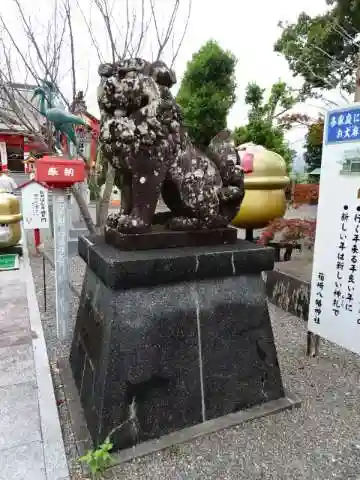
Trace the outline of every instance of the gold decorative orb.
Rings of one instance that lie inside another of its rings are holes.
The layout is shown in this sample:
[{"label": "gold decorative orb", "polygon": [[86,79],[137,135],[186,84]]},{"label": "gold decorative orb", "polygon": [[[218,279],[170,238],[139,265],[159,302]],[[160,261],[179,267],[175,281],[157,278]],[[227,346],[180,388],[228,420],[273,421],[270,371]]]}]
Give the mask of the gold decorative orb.
[{"label": "gold decorative orb", "polygon": [[235,227],[246,229],[257,229],[265,227],[269,222],[284,215],[286,210],[285,188],[289,184],[290,180],[287,175],[286,164],[283,158],[276,153],[257,146],[249,146],[244,150],[239,152],[245,172],[245,195],[238,213],[232,222]]},{"label": "gold decorative orb", "polygon": [[3,248],[17,245],[21,238],[21,223],[22,217],[20,205],[20,202],[17,197],[2,190],[0,190],[0,250]]}]

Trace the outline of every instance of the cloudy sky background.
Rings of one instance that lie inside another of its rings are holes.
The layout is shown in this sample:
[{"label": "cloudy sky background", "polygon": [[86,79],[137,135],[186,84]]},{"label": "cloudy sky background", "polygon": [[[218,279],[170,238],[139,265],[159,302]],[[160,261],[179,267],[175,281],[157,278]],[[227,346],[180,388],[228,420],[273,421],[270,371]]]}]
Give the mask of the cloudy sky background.
[{"label": "cloudy sky background", "polygon": [[[216,39],[222,47],[231,51],[239,59],[236,70],[237,88],[237,100],[229,115],[228,124],[230,128],[246,123],[247,110],[243,100],[247,83],[255,80],[262,88],[270,88],[273,83],[281,79],[296,87],[301,85],[301,79],[294,79],[284,58],[274,53],[273,46],[281,32],[277,25],[280,20],[294,22],[301,11],[305,11],[311,15],[323,12],[326,8],[325,0],[303,0],[299,2],[288,0],[252,0],[248,2],[242,2],[238,0],[225,0],[209,2],[205,0],[193,0],[191,17],[186,35],[175,65],[178,81],[176,92],[187,63],[195,52],[209,39]],[[97,68],[99,63],[98,57],[90,42],[88,32],[81,13],[78,8],[74,8],[73,16],[76,44],[77,89],[87,89],[86,99],[89,111],[97,115],[96,89],[98,82]],[[22,4],[27,14],[31,19],[37,38],[44,42],[48,34],[49,11],[54,0],[49,0],[40,5],[28,0],[22,0]],[[87,19],[91,19],[92,30],[105,60],[110,60],[110,52],[102,19],[90,0],[73,0],[74,7],[78,1]],[[15,35],[18,43],[23,52],[28,52],[28,43],[19,25],[18,14],[13,0],[0,0],[0,11],[7,25]],[[62,80],[61,86],[66,95],[71,95],[70,60],[67,46],[65,46],[61,67]],[[160,31],[166,26],[172,9],[173,0],[156,0],[157,17]],[[115,0],[113,14],[117,21],[119,35],[118,44],[123,44],[120,34],[126,30],[125,0]],[[187,16],[188,0],[182,0],[175,27],[175,46],[182,33]],[[148,30],[147,38],[141,53],[144,58],[150,58],[157,50],[155,29]],[[297,127],[287,135],[292,147],[301,150],[305,130]],[[17,54],[13,53],[13,78],[19,81],[26,80],[21,62],[15,62]],[[141,0],[130,0],[130,4],[138,13],[138,22],[135,28],[135,37],[139,32]],[[299,109],[317,117],[318,108],[307,105]],[[170,43],[164,55],[165,61],[172,57],[172,48]],[[341,105],[344,101],[335,93],[327,95]]]}]

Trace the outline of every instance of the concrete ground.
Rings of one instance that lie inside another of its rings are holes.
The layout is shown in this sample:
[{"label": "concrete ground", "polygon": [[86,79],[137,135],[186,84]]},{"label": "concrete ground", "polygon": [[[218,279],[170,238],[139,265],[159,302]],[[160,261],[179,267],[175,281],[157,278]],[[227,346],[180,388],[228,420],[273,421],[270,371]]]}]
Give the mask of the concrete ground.
[{"label": "concrete ground", "polygon": [[[360,393],[360,361],[359,357],[325,341],[321,342],[319,359],[307,358],[305,354],[306,323],[270,305],[270,311],[284,384],[293,393],[302,399],[302,408],[288,411],[215,433],[196,440],[116,467],[108,471],[105,478],[120,480],[237,480],[241,479],[254,480],[266,479],[277,480],[360,480],[360,405],[358,401]],[[48,299],[48,313],[41,311],[49,355],[53,361],[68,354],[68,344],[57,342],[55,333],[54,314],[54,287],[52,270],[48,267],[47,273]],[[68,459],[72,467],[72,480],[85,478],[76,463],[77,454],[66,404],[66,398],[62,398],[61,383],[53,363],[53,371],[55,386],[60,403],[59,408]],[[32,264],[40,307],[43,310],[42,285],[42,263],[40,258],[33,257]],[[74,257],[71,269],[72,280],[79,290],[84,269],[81,259]],[[72,294],[72,310],[75,317],[78,301],[77,296]]]},{"label": "concrete ground", "polygon": [[69,480],[69,475],[52,382],[41,321],[37,303],[32,275],[27,254],[20,262],[20,270],[0,272],[0,443],[0,480]]}]

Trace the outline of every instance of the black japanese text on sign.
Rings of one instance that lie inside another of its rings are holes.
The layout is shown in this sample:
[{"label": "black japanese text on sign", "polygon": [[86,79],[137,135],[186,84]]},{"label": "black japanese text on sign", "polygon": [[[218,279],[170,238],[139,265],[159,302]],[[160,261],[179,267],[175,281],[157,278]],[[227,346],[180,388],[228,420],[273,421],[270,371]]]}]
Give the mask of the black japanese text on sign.
[{"label": "black japanese text on sign", "polygon": [[322,313],[323,301],[323,297],[324,285],[325,277],[323,273],[319,272],[316,279],[316,296],[315,301],[314,314],[313,319],[314,323],[320,324],[320,318]]},{"label": "black japanese text on sign", "polygon": [[42,223],[46,223],[47,221],[47,212],[46,208],[45,195],[44,191],[41,191],[40,194],[40,205],[41,221]]},{"label": "black japanese text on sign", "polygon": [[355,279],[358,268],[358,258],[360,235],[360,206],[358,206],[355,213],[353,218],[355,227],[353,236],[351,240],[350,264],[348,277],[347,288],[345,294],[345,310],[353,312],[354,304]]},{"label": "black japanese text on sign", "polygon": [[32,202],[32,212],[33,216],[39,216],[39,195],[38,193],[34,193],[33,195]]},{"label": "black japanese text on sign", "polygon": [[347,245],[347,238],[349,218],[348,205],[344,205],[341,215],[340,231],[339,242],[337,250],[336,269],[335,282],[335,286],[333,294],[333,312],[335,316],[338,316],[343,305],[344,296],[342,292],[343,292],[343,285],[345,257],[345,252]]}]

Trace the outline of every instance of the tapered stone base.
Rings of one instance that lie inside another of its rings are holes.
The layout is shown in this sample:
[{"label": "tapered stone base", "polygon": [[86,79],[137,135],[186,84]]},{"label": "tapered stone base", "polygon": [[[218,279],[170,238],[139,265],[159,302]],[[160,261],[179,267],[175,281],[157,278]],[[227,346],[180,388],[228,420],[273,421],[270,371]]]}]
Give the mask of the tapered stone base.
[{"label": "tapered stone base", "polygon": [[242,241],[230,246],[186,248],[144,252],[122,252],[105,244],[103,238],[79,238],[79,252],[88,265],[84,282],[71,352],[70,363],[81,400],[90,433],[96,445],[112,431],[115,449],[120,449],[234,412],[284,397],[284,393],[270,321],[261,271],[273,269],[273,250]]}]

